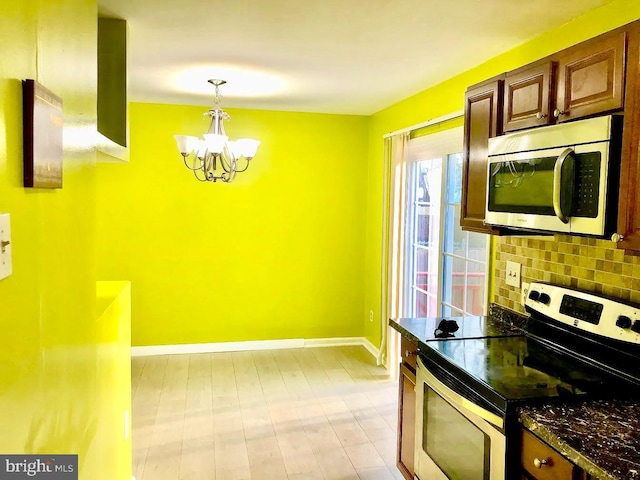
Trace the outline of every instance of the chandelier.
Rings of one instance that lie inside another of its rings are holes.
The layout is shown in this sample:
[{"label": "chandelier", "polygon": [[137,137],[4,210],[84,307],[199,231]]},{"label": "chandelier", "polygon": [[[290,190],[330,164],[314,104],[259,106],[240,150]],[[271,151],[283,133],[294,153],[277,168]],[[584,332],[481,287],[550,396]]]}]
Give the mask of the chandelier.
[{"label": "chandelier", "polygon": [[211,79],[207,81],[215,86],[214,105],[204,116],[210,116],[210,126],[208,132],[203,135],[204,140],[194,136],[180,135],[174,135],[178,149],[183,158],[185,166],[192,171],[196,179],[202,182],[215,182],[219,180],[229,183],[235,179],[237,173],[244,172],[248,168],[250,161],[255,155],[260,141],[251,139],[240,139],[230,142],[225,132],[223,122],[231,118],[220,106],[221,97],[219,87],[225,84],[226,80]]}]

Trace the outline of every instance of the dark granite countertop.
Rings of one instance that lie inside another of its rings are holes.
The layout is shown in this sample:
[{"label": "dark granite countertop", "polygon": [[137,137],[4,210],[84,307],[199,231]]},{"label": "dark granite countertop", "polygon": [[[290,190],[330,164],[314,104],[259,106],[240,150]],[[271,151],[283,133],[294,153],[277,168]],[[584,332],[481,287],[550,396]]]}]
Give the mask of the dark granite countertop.
[{"label": "dark granite countertop", "polygon": [[388,324],[405,336],[418,344],[425,342],[445,339],[435,337],[434,333],[440,321],[444,318],[449,319],[453,318],[458,324],[459,328],[450,339],[460,338],[464,339],[518,335],[523,335],[527,317],[502,307],[496,304],[491,304],[488,316],[456,318],[448,317],[410,318],[390,319]]},{"label": "dark granite countertop", "polygon": [[633,401],[600,400],[575,403],[568,403],[519,408],[520,419],[523,425],[574,463],[599,480],[621,480],[640,479],[640,403]]}]

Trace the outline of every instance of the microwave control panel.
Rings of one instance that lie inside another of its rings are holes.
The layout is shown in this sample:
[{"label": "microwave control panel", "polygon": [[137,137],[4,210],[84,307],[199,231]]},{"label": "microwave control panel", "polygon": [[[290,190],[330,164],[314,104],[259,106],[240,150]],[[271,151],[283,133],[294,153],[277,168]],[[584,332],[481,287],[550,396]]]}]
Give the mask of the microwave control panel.
[{"label": "microwave control panel", "polygon": [[591,152],[576,155],[576,181],[574,195],[576,200],[574,203],[574,208],[571,214],[572,216],[588,218],[596,218],[598,214],[598,206],[600,178],[600,172],[601,156],[600,152]]}]

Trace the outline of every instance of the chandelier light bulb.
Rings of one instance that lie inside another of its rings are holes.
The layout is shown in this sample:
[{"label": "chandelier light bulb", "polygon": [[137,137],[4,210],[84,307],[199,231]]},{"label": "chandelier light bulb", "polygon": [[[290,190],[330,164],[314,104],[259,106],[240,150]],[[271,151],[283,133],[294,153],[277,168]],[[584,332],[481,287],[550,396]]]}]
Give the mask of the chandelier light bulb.
[{"label": "chandelier light bulb", "polygon": [[179,152],[184,156],[188,156],[190,154],[194,151],[198,141],[198,138],[194,136],[180,135],[174,135],[175,140],[176,140]]},{"label": "chandelier light bulb", "polygon": [[223,151],[224,147],[228,140],[228,138],[226,135],[216,134],[204,134],[203,137],[209,151],[214,154],[219,154]]},{"label": "chandelier light bulb", "polygon": [[250,159],[254,157],[257,151],[260,141],[252,139],[240,139],[236,142],[239,146],[240,155],[248,159]]},{"label": "chandelier light bulb", "polygon": [[207,155],[207,146],[204,140],[197,140],[197,143],[194,149],[196,153],[196,157],[201,160],[205,159]]}]

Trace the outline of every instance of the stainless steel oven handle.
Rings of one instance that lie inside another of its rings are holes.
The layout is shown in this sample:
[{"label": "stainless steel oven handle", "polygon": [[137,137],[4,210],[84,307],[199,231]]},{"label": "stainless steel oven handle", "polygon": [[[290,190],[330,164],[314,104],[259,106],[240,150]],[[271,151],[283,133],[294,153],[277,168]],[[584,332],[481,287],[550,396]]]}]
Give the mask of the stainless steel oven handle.
[{"label": "stainless steel oven handle", "polygon": [[571,148],[567,148],[559,155],[554,165],[553,186],[553,205],[554,211],[559,220],[566,224],[569,222],[569,219],[562,210],[561,201],[562,173],[562,168],[566,158],[575,151]]},{"label": "stainless steel oven handle", "polygon": [[425,378],[427,385],[452,405],[461,410],[465,410],[469,411],[490,423],[501,429],[505,427],[503,418],[479,406],[460,395],[441,382],[420,362],[420,367]]}]

